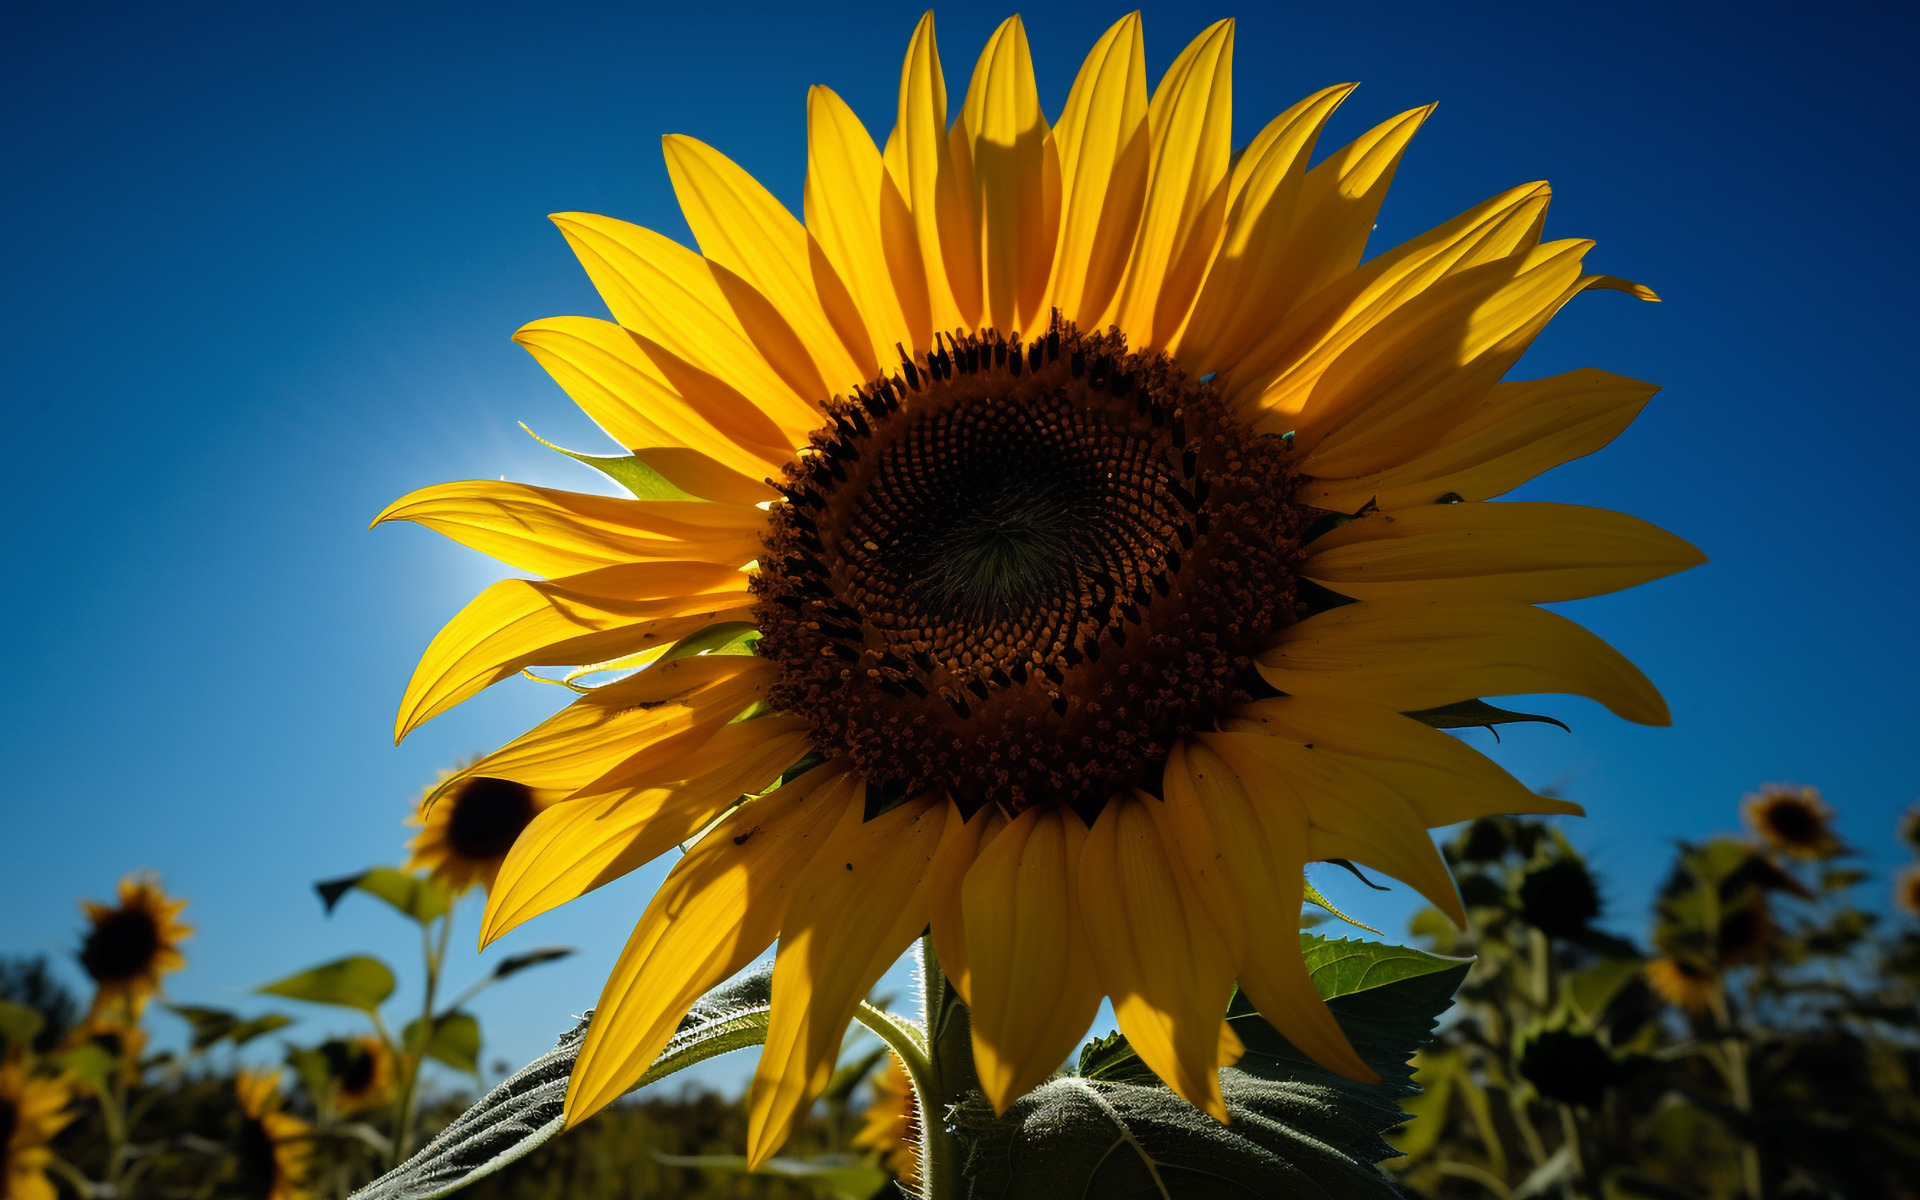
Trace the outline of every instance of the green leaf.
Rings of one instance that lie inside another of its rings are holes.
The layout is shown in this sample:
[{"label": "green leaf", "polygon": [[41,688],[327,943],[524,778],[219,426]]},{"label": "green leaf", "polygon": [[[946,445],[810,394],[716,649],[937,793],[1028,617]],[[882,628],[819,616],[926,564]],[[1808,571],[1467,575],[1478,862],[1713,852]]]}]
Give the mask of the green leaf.
[{"label": "green leaf", "polygon": [[[455,1011],[437,1018],[424,1052],[425,1056],[465,1072],[478,1074],[478,1061],[482,1044],[478,1020],[467,1013]],[[402,1041],[410,1049],[417,1048],[420,1040],[420,1022],[416,1018],[403,1029]]]},{"label": "green leaf", "polygon": [[241,1023],[238,1015],[228,1010],[202,1006],[168,1004],[167,1009],[188,1022],[190,1029],[190,1050],[200,1051],[226,1038]]},{"label": "green leaf", "polygon": [[1547,723],[1570,732],[1570,728],[1556,718],[1502,709],[1477,699],[1403,714],[1432,726],[1443,729],[1484,727],[1497,733],[1496,725],[1509,723]]},{"label": "green leaf", "polygon": [[441,885],[429,878],[406,873],[390,867],[380,866],[355,875],[317,882],[314,886],[329,914],[347,892],[357,890],[379,898],[421,924],[425,924],[445,914],[450,907],[451,897]]},{"label": "green leaf", "polygon": [[491,977],[495,981],[501,980],[532,967],[564,958],[576,952],[572,947],[543,947],[507,957],[495,965]]},{"label": "green leaf", "polygon": [[14,1049],[30,1047],[45,1025],[45,1016],[36,1009],[26,1005],[0,1000],[0,1033]]},{"label": "green leaf", "polygon": [[760,632],[757,625],[751,622],[722,622],[705,628],[681,639],[663,654],[661,662],[703,654],[751,654]]},{"label": "green leaf", "polygon": [[56,1055],[55,1060],[61,1071],[71,1075],[87,1089],[99,1092],[108,1090],[111,1079],[117,1067],[116,1057],[99,1044],[90,1041]]},{"label": "green leaf", "polygon": [[354,955],[318,966],[259,987],[256,992],[316,1003],[352,1008],[372,1013],[392,994],[396,983],[394,972],[378,959],[363,955]]},{"label": "green leaf", "polygon": [[651,1156],[662,1165],[774,1176],[798,1180],[813,1187],[816,1192],[843,1200],[868,1200],[887,1184],[890,1177],[867,1159],[846,1155],[826,1155],[809,1159],[777,1157],[768,1160],[757,1171],[749,1172],[745,1155],[669,1155],[655,1152]]},{"label": "green leaf", "polygon": [[[450,1124],[414,1156],[355,1194],[355,1200],[430,1200],[456,1190],[520,1158],[562,1131],[566,1087],[588,1023],[584,1020],[562,1036],[556,1048],[502,1082]],[[728,1051],[763,1043],[771,997],[772,967],[770,961],[711,992],[695,1004],[652,1067],[634,1084],[635,1089]]]},{"label": "green leaf", "polygon": [[1303,881],[1305,902],[1321,908],[1346,924],[1380,935],[1381,931],[1365,924],[1339,910],[1309,881]]},{"label": "green leaf", "polygon": [[1644,964],[1641,959],[1620,957],[1603,959],[1571,975],[1566,990],[1567,1000],[1579,1017],[1589,1024],[1596,1023],[1606,1007],[1621,990],[1640,975]]},{"label": "green leaf", "polygon": [[286,1027],[294,1023],[294,1018],[278,1013],[267,1013],[259,1017],[240,1022],[229,1032],[228,1037],[236,1047],[245,1045],[256,1038]]},{"label": "green leaf", "polygon": [[541,438],[522,422],[521,427],[543,445],[561,454],[594,468],[623,486],[639,500],[677,500],[698,502],[702,499],[674,486],[661,474],[635,456],[594,455],[565,449]]},{"label": "green leaf", "polygon": [[1287,1195],[1313,1196],[1322,1200],[1391,1200],[1399,1193],[1375,1163],[1395,1153],[1380,1134],[1405,1120],[1398,1099],[1414,1092],[1408,1058],[1431,1033],[1434,1017],[1447,1006],[1470,964],[1399,947],[1301,935],[1310,974],[1361,1056],[1383,1077],[1379,1084],[1361,1084],[1335,1075],[1306,1058],[1237,995],[1227,1016],[1248,1049],[1238,1065],[1220,1073],[1232,1123],[1222,1126],[1152,1079],[1118,1034],[1099,1040],[1082,1053],[1082,1075],[1056,1078],[1020,1100],[998,1121],[978,1096],[955,1109],[976,1200],[1035,1200],[1057,1196],[1125,1196],[1235,1200]]}]

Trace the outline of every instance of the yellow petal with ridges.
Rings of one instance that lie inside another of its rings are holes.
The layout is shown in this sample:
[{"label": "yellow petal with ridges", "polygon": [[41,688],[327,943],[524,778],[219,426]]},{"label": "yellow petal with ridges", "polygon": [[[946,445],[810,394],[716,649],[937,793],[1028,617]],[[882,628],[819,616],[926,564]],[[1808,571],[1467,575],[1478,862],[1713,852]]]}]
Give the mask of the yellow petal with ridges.
[{"label": "yellow petal with ridges", "polygon": [[[803,201],[806,225],[827,261],[844,282],[865,324],[873,362],[890,365],[897,356],[895,346],[924,347],[930,336],[931,322],[917,239],[888,239],[888,227],[910,229],[911,216],[869,133],[847,105],[832,90],[815,85],[808,94],[808,170]],[[916,282],[912,287],[896,289],[894,260],[902,259]]]},{"label": "yellow petal with ridges", "polygon": [[772,304],[809,352],[827,393],[843,393],[877,374],[877,363],[856,308],[842,280],[830,269],[819,270],[811,260],[812,244],[807,230],[758,181],[723,154],[694,138],[671,134],[661,141],[669,175],[690,228],[708,261],[736,275]]},{"label": "yellow petal with ridges", "polygon": [[1543,379],[1500,383],[1433,446],[1410,460],[1378,472],[1345,479],[1315,478],[1304,483],[1301,500],[1331,512],[1352,512],[1369,503],[1387,509],[1430,503],[1450,494],[1469,500],[1484,500],[1514,489],[1549,469],[1601,449],[1624,431],[1658,390],[1657,386],[1588,367]]},{"label": "yellow petal with ridges", "polygon": [[974,210],[979,222],[982,321],[1007,335],[1017,330],[1031,336],[1045,319],[1042,304],[1058,234],[1057,181],[1051,189],[1056,211],[1049,212],[1048,173],[1059,169],[1047,122],[1041,109],[1027,39],[1019,17],[1008,18],[990,38],[977,63],[960,118],[969,148]]},{"label": "yellow petal with ridges", "polygon": [[1312,850],[1307,812],[1291,792],[1280,790],[1251,795],[1231,767],[1204,743],[1190,740],[1176,745],[1165,766],[1165,805],[1150,812],[1187,869],[1216,924],[1238,921],[1261,934],[1246,938],[1234,958],[1240,988],[1269,1022],[1317,1062],[1347,1077],[1370,1082],[1378,1077],[1356,1053],[1312,982],[1295,936],[1303,901],[1303,870]]},{"label": "yellow petal with ridges", "polygon": [[843,764],[816,769],[775,792],[747,803],[700,842],[674,867],[648,905],[611,974],[595,1009],[570,1079],[564,1110],[570,1128],[617,1098],[647,1071],[695,1000],[749,964],[770,944],[781,926],[793,885],[851,803],[857,815],[860,789],[850,784]]},{"label": "yellow petal with ridges", "polygon": [[885,157],[911,214],[926,278],[934,331],[944,331],[975,324],[979,309],[978,282],[973,269],[978,253],[971,221],[969,197],[962,192],[961,166],[955,163],[947,121],[947,94],[936,43],[933,14],[929,10],[916,27],[902,66],[896,130]]},{"label": "yellow petal with ridges", "polygon": [[1300,301],[1289,283],[1294,261],[1287,255],[1291,229],[1308,162],[1325,121],[1356,85],[1330,87],[1296,104],[1271,122],[1241,155],[1229,179],[1229,206],[1222,240],[1188,321],[1170,350],[1199,375],[1236,362],[1273,326],[1276,316]]},{"label": "yellow petal with ridges", "polygon": [[962,888],[966,876],[979,854],[1007,823],[1002,809],[996,804],[986,804],[963,822],[957,806],[951,814],[930,874],[929,914],[930,934],[944,972],[962,999],[971,1004],[971,974],[967,954]]},{"label": "yellow petal with ridges", "polygon": [[1532,603],[1574,600],[1636,586],[1702,564],[1706,557],[1687,542],[1640,519],[1607,510],[1565,504],[1461,502],[1373,512],[1342,525],[1310,543],[1302,575],[1356,600],[1441,595],[1498,597]]},{"label": "yellow petal with ridges", "polygon": [[797,718],[769,717],[728,725],[712,738],[702,762],[713,767],[689,779],[663,786],[568,799],[541,812],[514,841],[490,890],[480,938],[481,948],[527,921],[622,876],[692,838],[743,795],[762,791],[807,752],[808,740],[805,722]]},{"label": "yellow petal with ridges", "polygon": [[967,961],[971,975],[971,1026],[974,1061],[983,1092],[998,1114],[1053,1073],[1078,1044],[1097,1013],[1103,995],[1095,978],[1080,913],[1076,866],[1087,834],[1082,820],[1071,811],[1043,805],[1023,811],[978,855],[962,886]]},{"label": "yellow petal with ridges", "polygon": [[1048,288],[1049,303],[1083,328],[1094,328],[1121,288],[1147,193],[1152,150],[1142,24],[1137,12],[1122,18],[1104,33],[1082,64],[1053,133],[1060,169],[1060,231]]},{"label": "yellow petal with ridges", "polygon": [[1645,675],[1598,637],[1564,617],[1520,603],[1494,599],[1441,598],[1406,602],[1366,601],[1337,607],[1282,630],[1255,662],[1262,677],[1281,692],[1304,696],[1333,695],[1411,713],[1479,697],[1563,692],[1595,699],[1625,719],[1648,725],[1668,725],[1671,718],[1665,702]]},{"label": "yellow petal with ridges", "polygon": [[410,520],[515,567],[553,578],[642,561],[695,561],[741,568],[759,556],[766,514],[752,507],[692,501],[643,501],[550,489],[498,480],[450,482],[421,489],[394,502],[373,521]]},{"label": "yellow petal with ridges", "polygon": [[1081,911],[1090,915],[1084,924],[1099,980],[1111,999],[1119,1027],[1144,1062],[1183,1098],[1223,1122],[1228,1119],[1217,1070],[1222,1047],[1220,1029],[1232,991],[1234,972],[1229,952],[1183,868],[1170,854],[1147,807],[1162,801],[1137,791],[1110,796],[1088,837],[1079,864]]},{"label": "yellow petal with ridges", "polygon": [[1402,154],[1435,106],[1430,104],[1397,115],[1336,151],[1306,174],[1289,248],[1298,259],[1295,276],[1297,295],[1308,296],[1358,265]]},{"label": "yellow petal with ridges", "polygon": [[747,589],[748,576],[733,568],[704,563],[669,562],[619,565],[552,581],[504,580],[490,586],[458,613],[432,640],[410,679],[396,719],[396,743],[418,725],[530,665],[586,665],[671,641],[721,620],[748,618],[754,601]]},{"label": "yellow petal with ridges", "polygon": [[1114,318],[1135,347],[1165,347],[1186,320],[1219,242],[1225,217],[1231,159],[1233,20],[1218,21],[1194,40],[1169,67],[1150,103],[1152,157],[1148,192]]},{"label": "yellow petal with ridges", "polygon": [[1323,695],[1266,699],[1243,705],[1219,723],[1223,732],[1258,733],[1286,739],[1332,757],[1385,783],[1411,805],[1426,827],[1433,828],[1492,814],[1583,815],[1583,808],[1572,802],[1536,794],[1470,745],[1424,723],[1376,704]]},{"label": "yellow petal with ridges", "polygon": [[749,1166],[757,1169],[784,1144],[796,1120],[828,1084],[846,1031],[860,1001],[928,923],[928,876],[951,806],[945,798],[916,797],[870,820],[863,819],[860,788],[854,800],[796,883],[781,929],[772,983],[772,1005],[765,1045],[747,1095]]},{"label": "yellow petal with ridges", "polygon": [[735,505],[757,505],[778,499],[779,495],[765,480],[778,474],[778,470],[751,475],[726,467],[706,455],[680,447],[643,447],[635,450],[635,457],[675,487],[706,500]]}]

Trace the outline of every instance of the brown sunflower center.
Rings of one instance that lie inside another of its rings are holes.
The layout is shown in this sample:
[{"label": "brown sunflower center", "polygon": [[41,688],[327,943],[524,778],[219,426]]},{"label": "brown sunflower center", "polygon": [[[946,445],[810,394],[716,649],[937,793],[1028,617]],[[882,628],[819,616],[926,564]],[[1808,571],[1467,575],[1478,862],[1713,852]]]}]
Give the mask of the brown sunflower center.
[{"label": "brown sunflower center", "polygon": [[18,1125],[18,1114],[15,1104],[8,1098],[0,1096],[0,1180],[5,1180],[9,1177],[4,1169],[10,1166],[9,1161],[12,1139]]},{"label": "brown sunflower center", "polygon": [[80,956],[81,965],[96,982],[124,981],[149,970],[159,949],[160,935],[153,917],[148,911],[138,908],[124,908],[109,912],[97,921],[86,938]]},{"label": "brown sunflower center", "polygon": [[1765,821],[1778,838],[1790,844],[1804,844],[1818,841],[1824,831],[1821,820],[1808,804],[1794,797],[1782,797],[1771,802],[1765,812]]},{"label": "brown sunflower center", "polygon": [[251,1117],[242,1117],[235,1144],[234,1185],[236,1193],[248,1200],[266,1200],[273,1192],[277,1177],[277,1165],[274,1141],[261,1120]]},{"label": "brown sunflower center", "polygon": [[1297,616],[1296,569],[1303,518],[1284,441],[1251,432],[1210,387],[1187,378],[1161,353],[1128,353],[1121,337],[1059,327],[1028,345],[989,333],[959,337],[828,407],[832,422],[785,474],[756,583],[762,652],[784,668],[772,703],[809,719],[820,752],[850,757],[883,790],[901,794],[942,786],[970,807],[996,800],[1013,812],[1042,801],[1068,802],[1154,777],[1172,742],[1239,696],[1239,681],[1263,638]]},{"label": "brown sunflower center", "polygon": [[509,780],[481,777],[469,780],[459,787],[456,794],[441,801],[453,805],[447,828],[448,843],[456,854],[464,858],[484,860],[504,856],[535,815],[533,793],[525,785]]}]

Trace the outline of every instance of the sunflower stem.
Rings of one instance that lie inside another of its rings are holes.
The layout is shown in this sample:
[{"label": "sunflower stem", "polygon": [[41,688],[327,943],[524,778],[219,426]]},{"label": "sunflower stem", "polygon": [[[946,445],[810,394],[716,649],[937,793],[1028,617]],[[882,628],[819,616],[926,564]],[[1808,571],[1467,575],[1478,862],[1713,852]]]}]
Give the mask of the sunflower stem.
[{"label": "sunflower stem", "polygon": [[945,976],[928,934],[921,939],[917,951],[930,1070],[926,1088],[915,1082],[920,1110],[922,1200],[949,1200],[962,1194],[957,1147],[947,1123],[947,1112],[977,1083],[973,1068],[968,1010]]}]

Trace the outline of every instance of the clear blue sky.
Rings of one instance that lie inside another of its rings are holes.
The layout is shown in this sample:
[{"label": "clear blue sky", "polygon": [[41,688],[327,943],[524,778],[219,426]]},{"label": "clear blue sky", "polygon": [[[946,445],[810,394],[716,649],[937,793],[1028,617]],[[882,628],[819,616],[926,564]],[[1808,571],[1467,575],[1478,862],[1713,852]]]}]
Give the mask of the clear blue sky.
[{"label": "clear blue sky", "polygon": [[[12,14],[0,58],[5,430],[5,587],[0,594],[12,679],[0,697],[0,952],[63,951],[75,942],[79,896],[105,896],[126,869],[157,868],[201,929],[175,997],[251,1008],[249,985],[353,949],[407,954],[406,933],[369,899],[323,919],[307,882],[399,856],[409,796],[445,764],[516,734],[556,703],[539,685],[506,685],[391,747],[391,713],[416,656],[442,622],[503,569],[417,528],[365,528],[388,500],[430,481],[499,476],[591,489],[595,478],[527,440],[516,420],[561,443],[595,449],[595,433],[508,335],[530,318],[603,311],[545,213],[596,210],[685,236],[656,147],[660,133],[687,132],[724,149],[799,209],[806,86],[826,82],[882,133],[916,6],[168,4],[27,5]],[[1240,10],[1235,102],[1240,139],[1306,91],[1359,79],[1323,148],[1417,103],[1440,107],[1407,156],[1373,243],[1382,248],[1514,183],[1548,178],[1557,188],[1548,234],[1598,238],[1592,264],[1658,288],[1664,305],[1594,293],[1564,313],[1520,368],[1527,375],[1592,364],[1667,385],[1615,447],[1530,487],[1527,496],[1619,507],[1692,538],[1715,561],[1682,577],[1570,608],[1646,668],[1673,703],[1674,729],[1629,727],[1582,700],[1542,700],[1574,728],[1512,730],[1496,755],[1531,784],[1560,786],[1593,813],[1571,830],[1605,872],[1620,927],[1642,933],[1646,899],[1673,840],[1731,828],[1742,792],[1776,778],[1819,784],[1872,867],[1892,868],[1891,821],[1920,790],[1914,747],[1916,504],[1914,32],[1903,5],[1296,3]],[[587,952],[498,989],[481,1007],[493,1056],[524,1060],[588,1003],[659,875],[656,867],[515,933],[494,954],[557,941]],[[1121,8],[1060,4],[1026,14],[1045,102],[1056,112],[1082,54]],[[1001,10],[958,6],[938,12],[950,87],[958,90]],[[1153,76],[1221,9],[1151,4],[1145,14]],[[1398,929],[1405,905],[1328,886]],[[309,1012],[308,1033],[352,1023]]]}]

